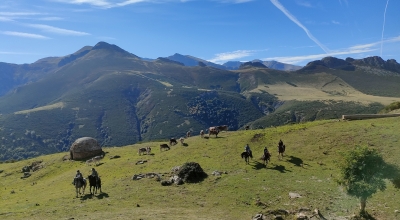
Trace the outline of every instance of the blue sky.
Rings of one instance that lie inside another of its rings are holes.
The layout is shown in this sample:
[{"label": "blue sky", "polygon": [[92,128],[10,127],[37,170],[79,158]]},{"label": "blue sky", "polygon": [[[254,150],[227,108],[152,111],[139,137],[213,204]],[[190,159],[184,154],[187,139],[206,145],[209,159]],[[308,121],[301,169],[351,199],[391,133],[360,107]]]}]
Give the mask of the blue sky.
[{"label": "blue sky", "polygon": [[42,58],[52,56],[64,56],[72,53],[87,45],[93,46],[101,40],[116,45],[129,52],[141,57],[150,58],[164,57],[178,53],[185,55],[190,55],[221,64],[230,60],[245,61],[256,59],[271,60],[305,66],[308,62],[328,56],[343,58],[350,57],[358,59],[370,56],[381,56],[384,60],[395,59],[400,63],[400,0],[374,0],[370,1],[360,0],[0,0],[0,62],[21,64],[34,62]]}]

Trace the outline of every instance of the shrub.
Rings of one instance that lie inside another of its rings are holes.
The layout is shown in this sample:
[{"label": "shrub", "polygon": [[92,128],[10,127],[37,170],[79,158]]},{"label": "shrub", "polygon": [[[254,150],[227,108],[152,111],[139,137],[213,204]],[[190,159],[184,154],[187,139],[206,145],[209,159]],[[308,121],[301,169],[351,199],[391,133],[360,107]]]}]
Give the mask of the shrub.
[{"label": "shrub", "polygon": [[202,180],[207,177],[207,175],[203,170],[199,164],[195,162],[190,162],[183,164],[178,171],[177,175],[185,182],[198,182]]}]

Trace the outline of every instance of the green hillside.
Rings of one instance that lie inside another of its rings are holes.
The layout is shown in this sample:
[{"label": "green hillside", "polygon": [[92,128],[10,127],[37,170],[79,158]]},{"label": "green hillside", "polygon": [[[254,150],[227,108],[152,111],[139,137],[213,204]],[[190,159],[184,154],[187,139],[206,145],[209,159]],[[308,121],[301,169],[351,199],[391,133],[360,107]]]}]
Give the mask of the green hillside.
[{"label": "green hillside", "polygon": [[[341,153],[360,145],[367,146],[378,149],[387,162],[400,165],[398,158],[400,151],[398,143],[400,124],[400,118],[388,118],[357,121],[326,120],[254,130],[222,132],[218,138],[213,137],[202,139],[198,135],[188,138],[184,147],[179,144],[166,151],[160,151],[158,147],[161,142],[149,142],[121,147],[108,147],[103,149],[106,153],[105,157],[96,168],[101,176],[103,193],[93,196],[88,195],[88,189],[83,197],[75,198],[75,190],[71,183],[77,169],[81,170],[85,176],[89,174],[90,167],[83,162],[62,160],[66,153],[58,153],[20,161],[0,164],[0,213],[1,219],[184,219],[249,219],[257,213],[270,213],[274,210],[287,210],[291,213],[296,213],[300,208],[313,210],[317,208],[326,219],[342,219],[350,216],[358,210],[358,200],[348,196],[335,182],[338,172],[338,164],[341,160]],[[146,178],[139,180],[131,180],[134,174],[156,173],[161,174],[163,180],[169,179],[171,168],[181,165],[186,162],[198,162],[208,175],[202,182],[190,184],[163,186],[153,178]],[[375,219],[398,219],[400,193],[387,181],[387,189],[374,195],[368,202],[367,210]],[[41,160],[42,168],[32,173],[30,177],[22,179],[21,168]],[[255,157],[248,166],[239,156],[247,142],[252,149]],[[264,146],[268,146],[273,155],[270,163],[266,168],[257,158],[261,156]],[[286,154],[283,160],[278,160],[276,145],[280,138],[287,145]],[[145,146],[152,146],[152,154],[139,156],[136,149]],[[298,193],[302,198],[289,199],[289,192]],[[220,177],[212,175],[213,170],[224,172]],[[293,215],[288,215],[285,219],[293,219]],[[143,160],[148,161],[141,164],[136,163]],[[121,157],[112,159],[116,155]]]}]

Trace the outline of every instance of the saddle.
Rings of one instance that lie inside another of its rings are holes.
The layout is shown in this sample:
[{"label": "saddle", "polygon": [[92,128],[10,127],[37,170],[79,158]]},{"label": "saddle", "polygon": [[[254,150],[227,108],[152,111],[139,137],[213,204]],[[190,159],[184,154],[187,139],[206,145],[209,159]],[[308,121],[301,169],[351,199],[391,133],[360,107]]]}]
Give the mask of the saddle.
[{"label": "saddle", "polygon": [[85,179],[81,177],[75,177],[73,183],[73,185],[76,185],[77,181],[80,181],[82,183],[80,184],[85,184]]}]

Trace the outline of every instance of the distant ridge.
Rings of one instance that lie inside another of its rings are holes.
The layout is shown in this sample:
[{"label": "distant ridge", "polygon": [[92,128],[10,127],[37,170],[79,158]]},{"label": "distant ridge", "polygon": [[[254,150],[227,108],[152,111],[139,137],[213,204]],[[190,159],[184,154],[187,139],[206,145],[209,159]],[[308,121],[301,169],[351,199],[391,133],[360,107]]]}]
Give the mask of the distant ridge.
[{"label": "distant ridge", "polygon": [[[288,71],[294,71],[298,70],[302,68],[302,66],[298,66],[289,64],[282,63],[277,61],[264,61],[257,59],[253,60],[249,62],[257,62],[261,63],[267,67],[267,68],[279,70]],[[229,61],[225,63],[224,62],[223,66],[230,70],[235,70],[239,69],[242,64],[247,62],[237,61]]]},{"label": "distant ridge", "polygon": [[203,66],[202,64],[206,65],[207,66],[214,67],[219,69],[223,69],[223,70],[227,69],[225,66],[213,63],[196,57],[188,55],[182,55],[178,53],[175,53],[175,54],[164,58],[172,60],[183,64],[186,66]]}]

